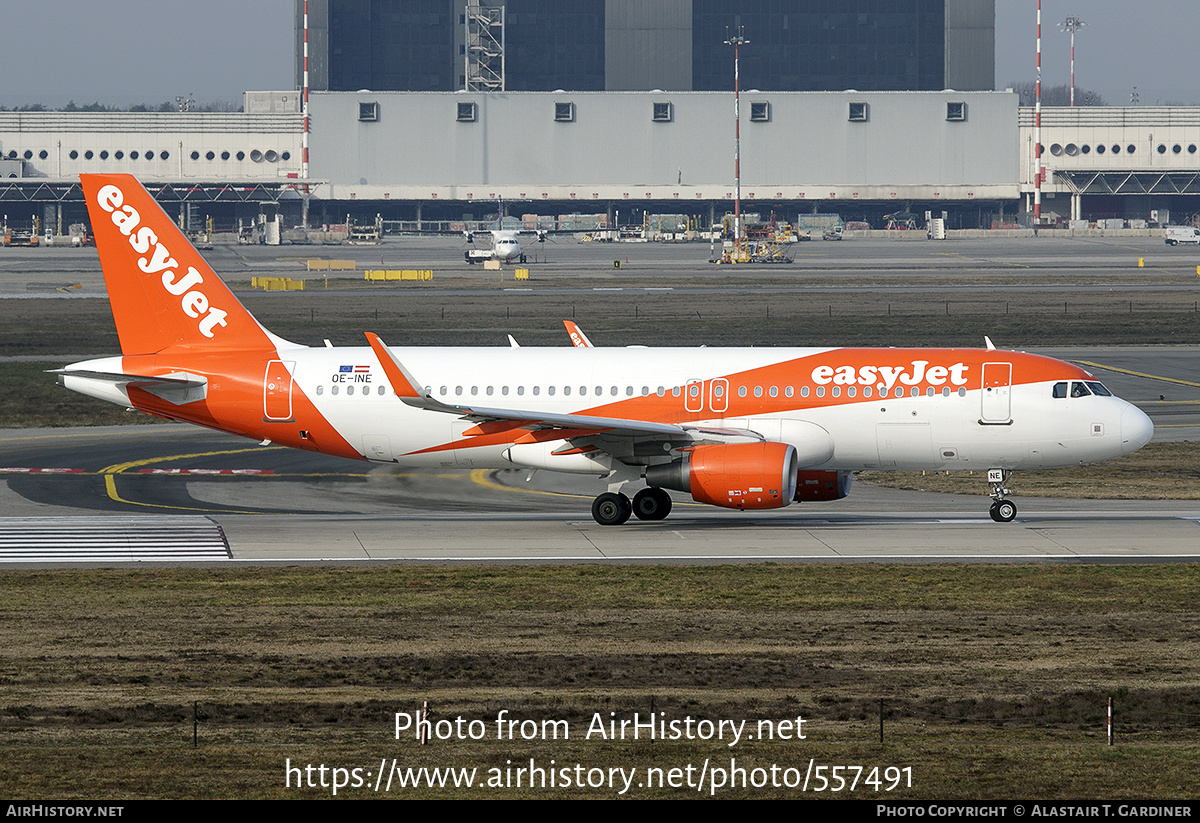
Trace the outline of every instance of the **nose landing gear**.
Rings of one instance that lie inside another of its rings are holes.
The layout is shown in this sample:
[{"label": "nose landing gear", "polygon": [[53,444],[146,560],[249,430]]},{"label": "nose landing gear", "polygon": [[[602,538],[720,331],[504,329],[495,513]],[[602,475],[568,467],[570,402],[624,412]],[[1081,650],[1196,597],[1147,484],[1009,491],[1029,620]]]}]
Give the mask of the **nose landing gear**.
[{"label": "nose landing gear", "polygon": [[1013,474],[1012,470],[1000,469],[988,469],[988,481],[991,487],[990,496],[993,500],[989,512],[992,519],[996,522],[1010,523],[1016,516],[1017,512],[1016,504],[1006,498],[1012,492],[1004,485]]}]

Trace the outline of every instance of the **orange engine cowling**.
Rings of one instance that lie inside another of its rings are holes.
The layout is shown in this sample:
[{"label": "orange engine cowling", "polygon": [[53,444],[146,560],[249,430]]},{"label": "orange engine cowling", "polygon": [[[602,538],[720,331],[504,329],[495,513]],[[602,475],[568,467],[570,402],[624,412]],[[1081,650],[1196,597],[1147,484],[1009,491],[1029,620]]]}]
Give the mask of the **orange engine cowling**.
[{"label": "orange engine cowling", "polygon": [[698,502],[729,508],[746,509],[768,509],[788,506],[795,496],[798,473],[798,459],[795,447],[779,442],[698,446],[686,452],[680,461],[648,467],[645,478],[649,485],[687,492]]},{"label": "orange engine cowling", "polygon": [[805,470],[798,473],[797,483],[794,497],[795,501],[825,501],[842,499],[848,495],[854,474],[850,471],[831,471]]}]

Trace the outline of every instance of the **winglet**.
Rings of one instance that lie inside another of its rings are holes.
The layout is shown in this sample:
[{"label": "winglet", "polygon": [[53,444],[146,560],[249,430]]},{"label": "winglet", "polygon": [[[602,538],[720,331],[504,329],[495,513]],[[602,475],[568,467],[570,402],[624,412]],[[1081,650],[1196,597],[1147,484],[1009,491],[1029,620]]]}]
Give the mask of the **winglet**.
[{"label": "winglet", "polygon": [[988,350],[996,350],[996,348],[989,336],[985,335],[984,338],[987,351]]},{"label": "winglet", "polygon": [[591,342],[574,321],[562,320],[564,325],[574,346],[583,348],[586,347],[594,347]]},{"label": "winglet", "polygon": [[377,335],[366,331],[365,336],[379,361],[389,382],[398,397],[417,399],[425,397],[418,388],[419,384],[415,379],[391,352]]}]

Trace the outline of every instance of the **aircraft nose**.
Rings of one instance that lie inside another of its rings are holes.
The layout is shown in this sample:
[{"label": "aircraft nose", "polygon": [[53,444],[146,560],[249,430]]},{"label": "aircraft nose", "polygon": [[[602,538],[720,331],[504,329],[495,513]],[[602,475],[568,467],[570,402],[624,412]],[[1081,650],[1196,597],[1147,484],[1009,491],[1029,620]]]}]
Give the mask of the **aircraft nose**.
[{"label": "aircraft nose", "polygon": [[1128,404],[1121,414],[1121,423],[1122,443],[1125,453],[1131,453],[1145,446],[1151,439],[1153,435],[1153,424],[1149,417],[1137,407]]}]

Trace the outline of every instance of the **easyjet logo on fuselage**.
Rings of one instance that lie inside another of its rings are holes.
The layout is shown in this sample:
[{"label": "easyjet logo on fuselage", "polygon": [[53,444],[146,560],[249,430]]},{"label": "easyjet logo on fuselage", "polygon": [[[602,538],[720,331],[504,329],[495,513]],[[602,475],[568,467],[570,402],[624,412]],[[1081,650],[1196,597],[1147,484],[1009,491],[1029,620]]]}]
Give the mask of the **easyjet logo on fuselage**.
[{"label": "easyjet logo on fuselage", "polygon": [[197,326],[201,334],[213,339],[215,326],[226,327],[227,312],[210,305],[208,295],[195,287],[203,284],[203,276],[193,267],[189,266],[186,274],[180,278],[177,272],[178,264],[150,226],[138,227],[142,220],[136,209],[124,203],[124,195],[120,188],[112,184],[102,187],[97,194],[97,204],[112,216],[112,222],[127,239],[135,252],[143,256],[138,259],[138,267],[147,274],[161,273],[162,287],[171,295],[181,297],[180,305],[186,315],[199,321]]},{"label": "easyjet logo on fuselage", "polygon": [[934,386],[941,386],[948,382],[956,387],[966,385],[968,381],[966,374],[970,367],[961,361],[949,366],[938,365],[930,366],[927,360],[912,360],[909,365],[895,366],[833,366],[825,365],[814,368],[811,373],[811,379],[818,385],[834,384],[839,385],[878,385],[881,391],[890,391],[898,382],[906,386],[914,386],[924,382]]}]

